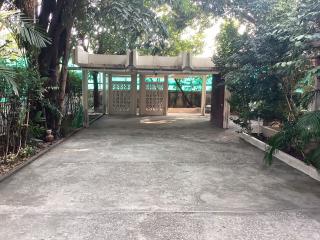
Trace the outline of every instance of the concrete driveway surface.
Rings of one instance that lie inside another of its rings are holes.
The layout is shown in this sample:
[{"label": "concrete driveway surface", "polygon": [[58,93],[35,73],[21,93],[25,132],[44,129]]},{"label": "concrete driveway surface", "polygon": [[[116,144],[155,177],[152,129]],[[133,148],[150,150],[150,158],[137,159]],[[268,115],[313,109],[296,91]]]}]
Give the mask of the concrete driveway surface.
[{"label": "concrete driveway surface", "polygon": [[232,130],[222,130],[211,127],[207,117],[180,114],[166,117],[136,118],[102,118],[90,128],[82,131],[64,143],[8,179],[0,183],[0,240],[34,239],[57,240],[64,239],[159,240],[192,240],[197,239],[214,240],[225,239],[289,240],[293,239],[312,240],[320,240],[320,184],[307,176],[278,161],[270,168],[263,165],[263,153],[240,140]]}]

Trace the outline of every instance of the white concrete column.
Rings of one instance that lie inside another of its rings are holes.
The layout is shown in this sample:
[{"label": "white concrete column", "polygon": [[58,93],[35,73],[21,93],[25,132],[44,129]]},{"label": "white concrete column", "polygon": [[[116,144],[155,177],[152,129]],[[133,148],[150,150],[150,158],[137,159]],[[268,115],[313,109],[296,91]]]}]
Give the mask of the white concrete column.
[{"label": "white concrete column", "polygon": [[193,54],[191,53],[189,53],[189,66],[192,70],[193,68]]},{"label": "white concrete column", "polygon": [[90,127],[89,126],[89,119],[88,94],[88,70],[83,70],[82,73],[82,96],[83,114],[83,126],[86,128]]},{"label": "white concrete column", "polygon": [[168,112],[168,93],[169,95],[168,90],[168,83],[169,77],[168,75],[164,75],[164,105],[163,103],[164,107],[164,116],[167,116]]},{"label": "white concrete column", "polygon": [[144,75],[140,75],[140,93],[139,108],[139,112],[140,116],[141,116],[145,115],[146,103],[146,90],[145,77]]},{"label": "white concrete column", "polygon": [[103,72],[103,114],[107,114],[107,101],[108,103],[107,98],[107,85],[106,74],[107,73]]},{"label": "white concrete column", "polygon": [[206,98],[206,91],[207,83],[206,85],[207,80],[207,76],[202,76],[202,87],[201,102],[201,115],[204,116],[205,116]]},{"label": "white concrete column", "polygon": [[112,114],[113,110],[112,105],[112,75],[110,72],[108,75],[108,94],[107,92],[108,98],[108,102],[107,100],[108,108],[108,114]]},{"label": "white concrete column", "polygon": [[130,110],[130,114],[135,115],[137,114],[137,73],[132,73],[131,76],[131,97]]}]

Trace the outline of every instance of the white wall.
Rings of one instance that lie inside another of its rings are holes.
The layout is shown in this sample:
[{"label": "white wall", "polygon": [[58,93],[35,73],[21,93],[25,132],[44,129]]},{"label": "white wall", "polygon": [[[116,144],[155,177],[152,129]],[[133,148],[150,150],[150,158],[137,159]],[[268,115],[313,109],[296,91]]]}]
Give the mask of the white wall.
[{"label": "white wall", "polygon": [[152,67],[177,67],[182,66],[182,58],[181,56],[173,57],[152,56],[138,56],[137,61],[137,67],[141,66]]},{"label": "white wall", "polygon": [[193,57],[192,60],[192,67],[195,68],[211,68],[215,67],[213,62],[212,62],[211,58],[205,57]]},{"label": "white wall", "polygon": [[77,47],[75,50],[75,56],[74,63],[78,65],[84,64],[88,64],[88,58],[89,54],[82,49],[81,47]]},{"label": "white wall", "polygon": [[89,64],[106,65],[126,65],[127,61],[127,55],[107,55],[93,54],[89,54]]}]

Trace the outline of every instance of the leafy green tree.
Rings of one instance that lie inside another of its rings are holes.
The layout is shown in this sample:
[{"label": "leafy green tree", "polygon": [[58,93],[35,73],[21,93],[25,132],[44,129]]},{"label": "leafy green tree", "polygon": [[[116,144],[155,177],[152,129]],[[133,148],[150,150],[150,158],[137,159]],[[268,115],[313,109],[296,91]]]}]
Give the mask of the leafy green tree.
[{"label": "leafy green tree", "polygon": [[195,54],[199,54],[203,51],[204,43],[204,31],[210,24],[210,20],[199,7],[189,0],[179,0],[177,1],[157,1],[153,4],[150,4],[155,10],[166,27],[168,32],[168,35],[164,45],[151,49],[147,45],[140,51],[146,54],[159,55],[167,55],[172,56],[177,55],[183,52],[189,52]]},{"label": "leafy green tree", "polygon": [[138,0],[130,1],[126,0],[114,1],[103,1],[99,0],[89,5],[85,11],[85,15],[77,20],[75,25],[77,32],[76,38],[80,40],[83,46],[86,50],[89,49],[96,53],[103,54],[126,54],[127,50],[131,49],[139,48],[147,44],[160,44],[165,38],[167,33],[165,27],[160,20],[152,10],[144,5],[144,1]]},{"label": "leafy green tree", "polygon": [[277,78],[270,72],[268,66],[264,66],[259,62],[258,51],[256,44],[247,33],[241,35],[239,32],[239,23],[231,19],[224,22],[217,40],[217,53],[214,57],[214,62],[221,70],[227,85],[232,94],[230,101],[232,109],[240,117],[234,120],[244,128],[250,131],[250,119],[262,118],[266,121],[277,120],[283,120],[285,111],[282,107],[283,97]]},{"label": "leafy green tree", "polygon": [[[76,39],[80,40],[81,43],[85,50],[90,50],[97,54],[125,54],[129,50],[146,47],[152,48],[163,45],[163,42],[167,34],[165,27],[160,20],[152,10],[144,5],[144,1],[138,0],[132,1],[124,0],[118,1],[97,1],[93,4],[90,4],[86,10],[85,17],[77,20],[75,26],[77,32]],[[99,106],[98,72],[92,72],[94,87],[94,106],[96,110]]]},{"label": "leafy green tree", "polygon": [[[202,9],[189,0],[181,0],[173,1],[167,0],[169,1],[157,1],[151,4],[160,17],[166,27],[168,32],[168,36],[163,46],[156,48],[150,48],[148,45],[139,51],[145,54],[172,56],[176,56],[184,52],[192,53],[196,55],[202,53],[204,46],[204,31],[210,24],[210,19],[205,14]],[[184,92],[181,83],[181,79],[175,79],[177,89],[181,91],[184,98],[190,107],[193,107],[193,103]]]},{"label": "leafy green tree", "polygon": [[266,16],[273,8],[274,3],[278,0],[252,0],[248,1],[238,0],[231,1],[221,0],[192,0],[196,5],[200,7],[206,12],[215,16],[227,17],[232,18],[240,19],[246,22],[254,25],[259,24],[264,22]]},{"label": "leafy green tree", "polygon": [[[4,12],[0,12],[0,30],[7,31],[6,39],[0,44],[1,53],[0,51],[0,59],[10,59],[14,58],[16,59],[19,57],[26,58],[25,48],[26,44],[34,47],[40,49],[50,44],[50,40],[37,26],[33,24],[32,20],[20,13],[15,11],[8,11]],[[12,88],[16,95],[18,95],[18,85],[17,87],[15,72],[16,74],[16,69],[6,66],[6,62],[0,62],[0,78],[10,84]]]},{"label": "leafy green tree", "polygon": [[[259,1],[253,1],[248,7],[253,14],[255,21],[248,21],[235,12],[233,16],[238,16],[238,19],[247,24],[247,32],[243,35],[238,34],[234,24],[228,24],[224,27],[218,39],[219,44],[217,56],[213,60],[221,68],[228,86],[232,93],[231,104],[239,114],[238,123],[250,131],[250,120],[260,117],[267,122],[275,120],[282,122],[284,130],[270,140],[271,147],[268,156],[269,162],[275,149],[295,149],[307,162],[318,166],[319,154],[316,150],[310,149],[310,144],[316,145],[315,149],[319,149],[319,114],[315,112],[304,114],[310,101],[314,99],[315,94],[318,90],[312,89],[315,77],[320,74],[318,67],[314,68],[310,63],[310,59],[319,55],[319,49],[316,44],[319,39],[319,10],[320,4],[307,0],[300,1],[292,0],[288,1],[278,0],[270,3],[268,12],[260,11]],[[308,159],[312,154],[313,160]],[[309,133],[311,128],[313,133]]]}]

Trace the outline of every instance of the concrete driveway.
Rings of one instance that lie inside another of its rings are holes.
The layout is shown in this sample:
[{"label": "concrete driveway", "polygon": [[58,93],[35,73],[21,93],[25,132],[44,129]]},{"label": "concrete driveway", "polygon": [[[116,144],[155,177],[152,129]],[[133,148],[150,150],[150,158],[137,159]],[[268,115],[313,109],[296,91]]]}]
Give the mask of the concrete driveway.
[{"label": "concrete driveway", "polygon": [[263,153],[243,142],[231,130],[225,131],[211,127],[207,118],[190,115],[172,115],[168,117],[136,118],[102,118],[89,129],[84,130],[16,174],[0,184],[0,240],[33,239],[58,240],[62,239],[159,240],[186,240],[202,239],[211,240],[228,239],[289,240],[293,239],[310,240],[320,240],[320,184],[307,176],[279,162],[268,168],[263,165]]}]

